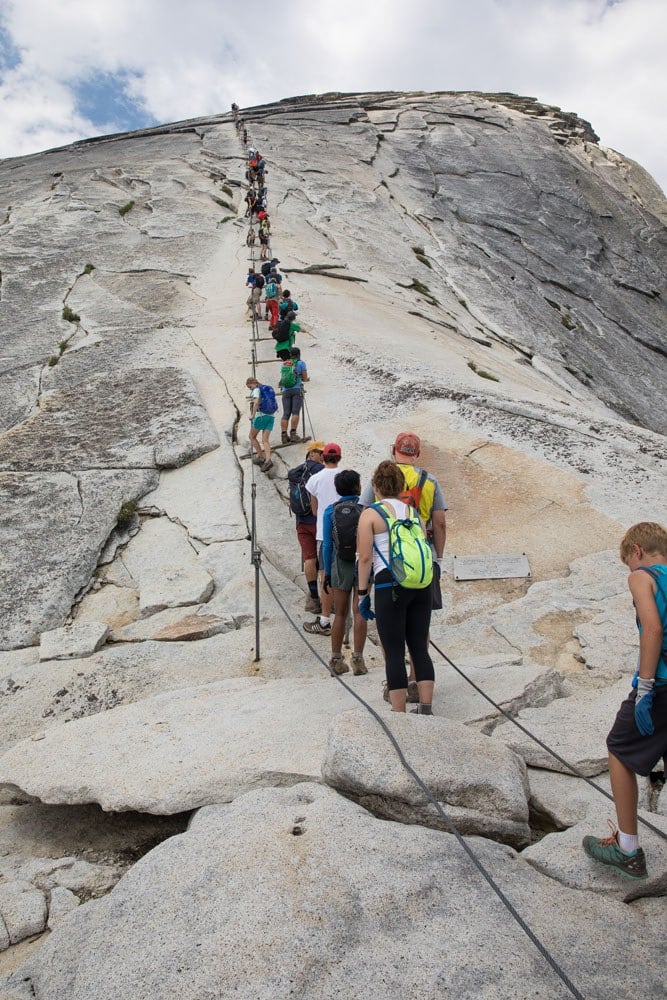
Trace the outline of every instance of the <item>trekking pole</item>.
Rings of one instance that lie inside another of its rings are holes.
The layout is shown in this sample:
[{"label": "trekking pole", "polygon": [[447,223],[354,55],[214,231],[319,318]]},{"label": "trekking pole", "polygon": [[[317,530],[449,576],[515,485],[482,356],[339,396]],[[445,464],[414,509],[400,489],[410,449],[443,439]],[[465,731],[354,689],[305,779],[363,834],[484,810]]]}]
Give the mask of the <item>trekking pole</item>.
[{"label": "trekking pole", "polygon": [[256,520],[256,484],[253,477],[251,489],[251,562],[255,568],[255,655],[254,662],[258,662],[260,658],[260,601],[259,592],[261,561],[261,551],[257,543]]},{"label": "trekking pole", "polygon": [[305,420],[307,415],[309,425],[310,423],[311,436],[314,441],[315,435],[310,414],[307,408],[305,399],[306,393],[302,386],[303,407],[304,415],[304,437],[306,430],[306,424]]}]

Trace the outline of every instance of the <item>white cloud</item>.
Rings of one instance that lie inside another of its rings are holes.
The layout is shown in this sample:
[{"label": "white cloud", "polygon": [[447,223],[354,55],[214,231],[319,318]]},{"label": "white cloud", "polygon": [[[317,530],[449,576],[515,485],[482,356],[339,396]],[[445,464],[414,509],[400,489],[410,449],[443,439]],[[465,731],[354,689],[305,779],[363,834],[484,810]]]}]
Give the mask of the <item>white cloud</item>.
[{"label": "white cloud", "polygon": [[318,0],[292,0],[272,12],[231,0],[68,0],[5,0],[4,23],[13,42],[21,51],[21,66],[5,74],[0,83],[0,100],[11,124],[0,138],[0,155],[11,155],[56,142],[102,131],[100,121],[90,122],[77,111],[72,88],[91,72],[122,73],[127,95],[149,116],[163,122],[226,111],[234,98],[242,105],[268,102],[298,94],[335,90],[511,90],[575,111],[591,121],[605,143],[639,160],[667,185],[667,153],[662,152],[665,118],[662,105],[666,79],[663,39],[667,36],[667,4],[660,0],[470,0],[465,4],[452,0],[339,0],[335,5]]}]

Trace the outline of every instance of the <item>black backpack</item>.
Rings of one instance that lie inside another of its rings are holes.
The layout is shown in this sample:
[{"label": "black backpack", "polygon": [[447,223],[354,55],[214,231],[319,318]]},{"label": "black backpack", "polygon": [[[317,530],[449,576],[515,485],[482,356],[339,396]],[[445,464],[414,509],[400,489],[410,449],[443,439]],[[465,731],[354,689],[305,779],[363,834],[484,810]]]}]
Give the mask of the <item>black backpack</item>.
[{"label": "black backpack", "polygon": [[341,560],[351,562],[355,561],[357,546],[357,527],[363,507],[358,503],[347,500],[340,500],[333,505],[332,518],[332,528],[334,551]]},{"label": "black backpack", "polygon": [[301,516],[312,515],[311,496],[306,487],[306,483],[317,470],[313,470],[307,461],[288,471],[289,495],[290,510],[295,514]]}]

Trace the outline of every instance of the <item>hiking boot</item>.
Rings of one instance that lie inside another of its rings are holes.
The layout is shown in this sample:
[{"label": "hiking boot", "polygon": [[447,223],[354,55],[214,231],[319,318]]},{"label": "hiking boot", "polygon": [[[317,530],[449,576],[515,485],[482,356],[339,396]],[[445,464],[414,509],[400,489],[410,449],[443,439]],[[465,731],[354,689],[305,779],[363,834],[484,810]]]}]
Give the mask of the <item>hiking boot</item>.
[{"label": "hiking boot", "polygon": [[329,663],[329,668],[334,674],[339,675],[349,672],[349,667],[342,654],[335,654],[331,656]]},{"label": "hiking boot", "polygon": [[351,659],[351,663],[353,674],[356,676],[367,674],[368,672],[362,653],[353,653]]},{"label": "hiking boot", "polygon": [[321,601],[317,598],[309,595],[306,601],[303,609],[307,612],[313,613],[320,616],[322,610]]},{"label": "hiking boot", "polygon": [[430,704],[424,704],[420,703],[417,707],[410,710],[412,714],[416,714],[429,716],[433,716],[432,707]]},{"label": "hiking boot", "polygon": [[255,454],[252,458],[252,463],[256,465],[262,465],[265,461],[264,457],[261,457]]},{"label": "hiking boot", "polygon": [[647,878],[646,863],[646,858],[640,846],[629,854],[625,854],[618,845],[618,837],[614,825],[607,820],[609,828],[612,832],[610,837],[584,837],[582,843],[587,855],[595,861],[612,869],[627,878],[636,879]]},{"label": "hiking boot", "polygon": [[331,625],[322,626],[318,617],[313,622],[305,622],[303,625],[304,630],[310,634],[326,636],[331,636]]},{"label": "hiking boot", "polygon": [[290,438],[289,438],[291,443],[297,443],[301,440],[295,430],[290,431]]},{"label": "hiking boot", "polygon": [[290,443],[290,438],[286,431],[282,431],[281,434],[281,443],[285,445]]},{"label": "hiking boot", "polygon": [[408,682],[407,693],[407,703],[419,704],[419,695],[418,686],[415,681]]},{"label": "hiking boot", "polygon": [[264,472],[268,472],[273,466],[273,462],[269,459],[268,461],[264,461],[260,466],[261,471]]}]

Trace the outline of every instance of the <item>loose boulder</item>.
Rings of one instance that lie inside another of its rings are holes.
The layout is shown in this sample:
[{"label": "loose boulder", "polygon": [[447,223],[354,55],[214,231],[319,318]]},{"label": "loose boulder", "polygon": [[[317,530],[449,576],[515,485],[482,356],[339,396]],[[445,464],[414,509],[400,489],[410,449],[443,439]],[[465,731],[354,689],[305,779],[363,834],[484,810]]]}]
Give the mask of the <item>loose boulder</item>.
[{"label": "loose boulder", "polygon": [[[409,762],[461,832],[467,834],[478,834],[517,845],[525,845],[529,838],[526,770],[521,759],[492,740],[450,720],[395,714],[387,719],[387,724]],[[447,824],[396,755],[390,751],[386,734],[374,718],[366,712],[354,710],[335,717],[330,727],[322,773],[325,781],[378,815],[408,823],[418,823],[438,829],[448,829]]]}]

